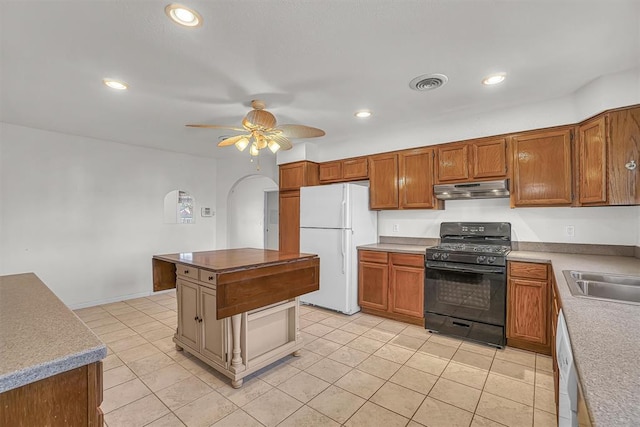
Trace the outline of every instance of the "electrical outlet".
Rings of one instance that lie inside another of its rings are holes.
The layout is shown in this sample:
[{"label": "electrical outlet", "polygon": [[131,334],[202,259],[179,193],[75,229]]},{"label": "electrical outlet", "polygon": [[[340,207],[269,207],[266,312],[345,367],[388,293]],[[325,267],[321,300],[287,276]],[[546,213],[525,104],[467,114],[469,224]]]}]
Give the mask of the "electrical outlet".
[{"label": "electrical outlet", "polygon": [[399,224],[393,224],[393,232],[399,232]]},{"label": "electrical outlet", "polygon": [[574,237],[575,235],[575,230],[574,226],[570,225],[565,227],[565,235],[569,237]]}]

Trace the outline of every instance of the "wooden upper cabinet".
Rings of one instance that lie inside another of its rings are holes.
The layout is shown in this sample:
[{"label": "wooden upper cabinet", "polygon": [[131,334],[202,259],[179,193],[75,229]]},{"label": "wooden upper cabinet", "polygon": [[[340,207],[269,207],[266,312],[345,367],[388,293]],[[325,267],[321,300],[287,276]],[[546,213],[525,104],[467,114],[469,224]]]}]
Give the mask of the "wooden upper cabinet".
[{"label": "wooden upper cabinet", "polygon": [[[608,178],[609,186],[608,205],[640,205],[640,107],[609,112],[609,144],[607,152],[609,173]],[[634,162],[636,166],[633,168]]]},{"label": "wooden upper cabinet", "polygon": [[439,204],[435,199],[433,193],[433,164],[434,150],[429,148],[422,148],[399,153],[399,207],[403,209],[410,208],[430,209]]},{"label": "wooden upper cabinet", "polygon": [[437,147],[437,162],[436,166],[437,174],[437,181],[441,183],[444,182],[465,181],[469,181],[469,145],[466,143],[453,143]]},{"label": "wooden upper cabinet", "polygon": [[319,165],[319,182],[329,182],[340,181],[342,178],[342,161],[336,161],[330,162],[323,163]]},{"label": "wooden upper cabinet", "polygon": [[280,191],[297,190],[303,186],[312,186],[318,184],[318,164],[316,163],[305,161],[304,161],[281,165],[279,169],[279,185]]},{"label": "wooden upper cabinet", "polygon": [[513,177],[512,206],[553,206],[570,205],[572,201],[572,170],[571,163],[572,127],[558,130],[534,132],[512,137],[514,172]]},{"label": "wooden upper cabinet", "polygon": [[398,208],[398,156],[395,152],[388,154],[382,154],[369,157],[370,200],[369,201],[371,210],[382,209],[391,209]]},{"label": "wooden upper cabinet", "polygon": [[578,152],[578,200],[580,204],[606,204],[607,200],[607,151],[606,128],[606,117],[603,115],[587,122],[579,127],[577,148]]},{"label": "wooden upper cabinet", "polygon": [[366,156],[361,158],[349,159],[342,161],[342,178],[345,180],[349,180],[368,179],[368,162]]},{"label": "wooden upper cabinet", "polygon": [[471,178],[476,179],[495,178],[493,179],[505,178],[507,174],[507,145],[505,137],[497,139],[473,141],[469,143],[470,149],[470,166]]},{"label": "wooden upper cabinet", "polygon": [[321,163],[319,167],[319,179],[320,183],[342,182],[357,180],[364,180],[368,178],[368,164],[366,156],[365,157],[357,158]]}]

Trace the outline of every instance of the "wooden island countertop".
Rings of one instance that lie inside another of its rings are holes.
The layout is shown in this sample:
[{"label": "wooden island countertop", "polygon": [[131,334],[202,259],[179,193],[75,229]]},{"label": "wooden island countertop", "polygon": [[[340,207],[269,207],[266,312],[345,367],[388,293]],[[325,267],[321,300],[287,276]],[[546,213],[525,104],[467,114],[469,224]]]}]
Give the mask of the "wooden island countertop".
[{"label": "wooden island countertop", "polygon": [[178,325],[173,339],[178,350],[187,351],[231,379],[232,387],[242,387],[243,378],[290,354],[298,356],[303,343],[299,328],[299,295],[319,290],[319,256],[311,254],[289,253],[271,250],[245,248],[236,249],[157,255],[152,258],[153,268],[154,291],[177,288]]},{"label": "wooden island countertop", "polygon": [[313,254],[282,252],[274,250],[244,248],[209,251],[179,253],[153,256],[153,271],[154,291],[176,288],[176,269],[190,266],[199,269],[193,272],[194,278],[215,284],[217,288],[217,318],[221,319],[305,294],[319,289],[319,257]]}]

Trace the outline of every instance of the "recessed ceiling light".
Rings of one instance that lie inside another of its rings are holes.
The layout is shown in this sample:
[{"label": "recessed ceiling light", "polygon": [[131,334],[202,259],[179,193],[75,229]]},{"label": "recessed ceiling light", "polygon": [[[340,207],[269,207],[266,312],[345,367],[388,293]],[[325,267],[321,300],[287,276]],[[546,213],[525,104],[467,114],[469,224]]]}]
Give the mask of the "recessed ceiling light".
[{"label": "recessed ceiling light", "polygon": [[493,74],[486,77],[482,80],[482,84],[487,85],[493,85],[498,84],[504,81],[506,77],[506,73],[496,73],[498,74]]},{"label": "recessed ceiling light", "polygon": [[371,116],[372,114],[372,112],[367,110],[360,110],[362,111],[357,111],[354,115],[359,118],[367,118]]},{"label": "recessed ceiling light", "polygon": [[189,27],[197,27],[202,25],[203,19],[199,13],[194,10],[180,4],[174,4],[170,4],[165,7],[165,12],[167,16],[175,22],[181,25]]},{"label": "recessed ceiling light", "polygon": [[107,78],[103,79],[103,83],[107,86],[112,89],[119,90],[126,90],[129,86],[124,82],[112,79],[105,79]]}]

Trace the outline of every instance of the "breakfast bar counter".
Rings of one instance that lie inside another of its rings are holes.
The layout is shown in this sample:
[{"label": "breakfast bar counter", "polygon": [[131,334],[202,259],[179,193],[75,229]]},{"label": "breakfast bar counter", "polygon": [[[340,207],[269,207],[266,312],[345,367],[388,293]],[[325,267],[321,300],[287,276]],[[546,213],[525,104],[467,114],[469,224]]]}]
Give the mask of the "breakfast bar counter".
[{"label": "breakfast bar counter", "polygon": [[70,309],[33,273],[0,276],[0,425],[44,425],[53,420],[66,420],[69,425],[102,425],[102,414],[99,408],[102,398],[102,372],[101,359],[106,358],[107,348]]},{"label": "breakfast bar counter", "polygon": [[157,255],[153,257],[154,290],[177,288],[178,324],[174,340],[178,349],[187,351],[231,379],[234,387],[241,387],[244,377],[272,363],[289,354],[298,355],[303,344],[299,331],[299,296],[319,289],[319,257],[312,254],[288,253],[271,250],[246,248],[213,251]]}]

